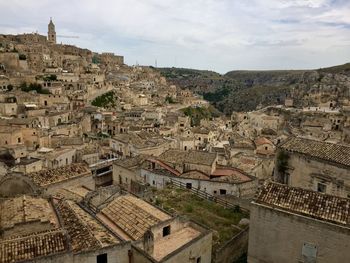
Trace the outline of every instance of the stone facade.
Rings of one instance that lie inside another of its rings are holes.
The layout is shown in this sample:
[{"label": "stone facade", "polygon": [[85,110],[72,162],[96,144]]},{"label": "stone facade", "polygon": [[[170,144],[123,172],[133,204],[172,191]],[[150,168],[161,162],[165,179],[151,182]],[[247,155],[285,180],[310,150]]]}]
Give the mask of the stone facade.
[{"label": "stone facade", "polygon": [[[343,199],[329,196],[300,189],[284,187],[279,185],[262,189],[258,195],[256,201],[252,203],[250,214],[249,245],[248,252],[248,261],[249,263],[312,262],[328,263],[331,262],[347,262],[350,257],[350,252],[348,246],[350,239],[350,234],[349,221],[346,215],[346,221],[338,220],[337,216],[332,215],[336,209],[340,213],[347,213],[340,205],[348,199]],[[327,199],[326,203],[321,204],[321,199]],[[290,190],[288,200],[285,198]],[[306,204],[305,208],[300,207]],[[269,196],[270,193],[274,195]]]}]

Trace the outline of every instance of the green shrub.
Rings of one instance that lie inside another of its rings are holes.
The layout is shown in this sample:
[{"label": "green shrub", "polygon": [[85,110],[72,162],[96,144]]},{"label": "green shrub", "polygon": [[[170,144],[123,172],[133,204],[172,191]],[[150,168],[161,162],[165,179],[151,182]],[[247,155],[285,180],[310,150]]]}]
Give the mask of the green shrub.
[{"label": "green shrub", "polygon": [[20,86],[21,91],[28,92],[32,91],[36,91],[37,93],[44,94],[50,94],[50,93],[47,89],[43,89],[41,84],[34,83],[30,83],[28,86],[27,83],[23,82]]},{"label": "green shrub", "polygon": [[95,98],[91,103],[93,106],[100,107],[107,107],[109,106],[114,107],[116,106],[114,94],[113,90]]}]

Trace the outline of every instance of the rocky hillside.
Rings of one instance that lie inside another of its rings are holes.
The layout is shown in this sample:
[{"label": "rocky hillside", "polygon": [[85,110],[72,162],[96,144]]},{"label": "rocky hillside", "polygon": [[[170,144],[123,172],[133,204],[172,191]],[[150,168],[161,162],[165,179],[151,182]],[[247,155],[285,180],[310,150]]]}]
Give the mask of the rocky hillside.
[{"label": "rocky hillside", "polygon": [[343,65],[315,70],[298,70],[268,71],[232,71],[222,75],[215,72],[176,68],[162,68],[158,69],[162,75],[166,77],[168,81],[183,88],[187,88],[202,95],[213,104],[216,108],[229,115],[232,111],[245,111],[254,110],[259,107],[284,103],[285,98],[293,97],[295,104],[300,106],[311,105],[317,105],[334,99],[340,106],[343,102],[342,99],[349,98],[350,82],[350,63]]}]

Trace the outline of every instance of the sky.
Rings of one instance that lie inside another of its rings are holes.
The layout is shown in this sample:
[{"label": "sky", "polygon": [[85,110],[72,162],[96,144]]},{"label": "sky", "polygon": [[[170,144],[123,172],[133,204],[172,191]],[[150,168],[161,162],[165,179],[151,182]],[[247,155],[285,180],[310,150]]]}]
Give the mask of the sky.
[{"label": "sky", "polygon": [[0,0],[0,34],[14,34],[36,32],[47,35],[47,25],[51,16],[56,26],[57,35],[78,36],[80,38],[58,38],[58,43],[72,44],[98,52],[112,52],[125,56],[125,62],[130,65],[136,64],[163,67],[182,67],[212,70],[222,73],[233,70],[304,69],[325,67],[350,62],[350,0],[78,0],[10,0]]}]

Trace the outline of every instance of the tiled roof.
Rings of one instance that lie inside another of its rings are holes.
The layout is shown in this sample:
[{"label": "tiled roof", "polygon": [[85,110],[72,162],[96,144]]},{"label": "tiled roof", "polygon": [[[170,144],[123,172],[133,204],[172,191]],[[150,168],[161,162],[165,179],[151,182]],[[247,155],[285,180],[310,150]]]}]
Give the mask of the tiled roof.
[{"label": "tiled roof", "polygon": [[273,145],[273,143],[268,139],[264,137],[261,137],[259,138],[254,141],[256,143],[254,144],[258,146],[262,145],[267,144]]},{"label": "tiled roof", "polygon": [[263,204],[275,208],[310,217],[330,222],[341,225],[350,225],[350,199],[338,197],[299,188],[289,187],[285,185],[274,183],[267,183],[259,191],[255,200],[255,203]]},{"label": "tiled roof", "polygon": [[43,224],[48,223],[44,226],[48,227],[57,228],[58,224],[55,213],[47,199],[40,198],[36,198],[29,196],[22,196],[5,200],[0,203],[0,228],[5,229],[13,227],[18,224],[34,222],[38,221]]},{"label": "tiled roof", "polygon": [[128,196],[121,196],[112,201],[108,206],[102,209],[101,213],[105,216],[132,239],[137,240],[141,239],[146,231],[152,226],[164,220],[170,219],[170,216],[166,214],[160,210],[152,206],[146,202],[135,197],[127,195]]},{"label": "tiled roof", "polygon": [[281,145],[280,148],[289,152],[296,152],[332,162],[346,166],[350,166],[350,146],[318,141],[302,138],[297,138],[293,137]]},{"label": "tiled roof", "polygon": [[62,230],[57,230],[55,231],[51,231],[39,233],[32,235],[2,240],[0,242],[0,262],[5,263],[24,261],[32,260],[39,257],[49,256],[66,251],[68,247],[67,240],[66,236]]},{"label": "tiled roof", "polygon": [[252,181],[252,178],[242,171],[236,168],[230,167],[217,167],[217,169],[210,175],[214,178],[211,179],[214,181],[226,182],[233,183],[240,183],[245,182]]},{"label": "tiled roof", "polygon": [[31,178],[35,183],[41,186],[45,186],[63,181],[84,175],[91,174],[91,173],[87,165],[80,163],[76,163],[66,166],[52,169],[44,170],[27,174],[27,176]]},{"label": "tiled roof", "polygon": [[163,144],[168,143],[168,140],[165,139],[157,134],[156,134],[149,132],[141,132],[139,133],[117,134],[112,138],[126,144],[131,144],[136,148],[141,149],[159,146]]},{"label": "tiled roof", "polygon": [[121,166],[125,168],[132,168],[140,166],[146,159],[150,157],[151,156],[141,154],[134,157],[123,159],[119,159],[113,162],[117,165],[120,166]]},{"label": "tiled roof", "polygon": [[199,164],[208,165],[212,165],[216,158],[216,153],[212,153],[201,151],[185,151],[173,149],[171,149],[161,154],[158,158],[161,160],[165,162],[182,164],[183,163]]},{"label": "tiled roof", "polygon": [[89,214],[85,211],[80,208],[77,204],[72,201],[60,201],[57,205],[57,209],[63,221],[63,226],[67,231],[70,237],[72,249],[74,252],[87,251],[104,247],[106,246],[115,244],[120,242],[110,232],[95,219]]}]

